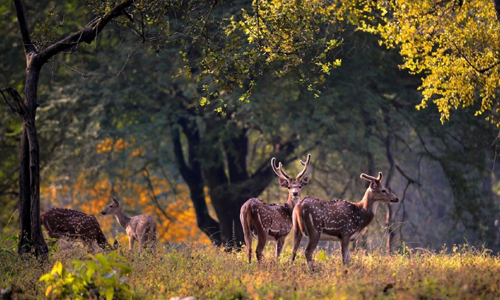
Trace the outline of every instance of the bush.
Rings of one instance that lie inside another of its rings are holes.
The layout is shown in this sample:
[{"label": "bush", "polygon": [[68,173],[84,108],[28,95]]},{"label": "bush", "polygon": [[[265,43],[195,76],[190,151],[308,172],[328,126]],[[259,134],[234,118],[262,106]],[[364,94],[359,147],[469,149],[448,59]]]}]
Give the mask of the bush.
[{"label": "bush", "polygon": [[39,279],[47,285],[45,293],[47,297],[69,299],[105,299],[109,300],[114,299],[132,299],[132,293],[126,283],[125,274],[131,273],[132,270],[124,258],[113,251],[106,255],[99,253],[94,256],[90,254],[91,259],[86,261],[73,260],[74,268],[72,271],[68,271],[60,261],[57,261],[50,272],[45,274]]}]

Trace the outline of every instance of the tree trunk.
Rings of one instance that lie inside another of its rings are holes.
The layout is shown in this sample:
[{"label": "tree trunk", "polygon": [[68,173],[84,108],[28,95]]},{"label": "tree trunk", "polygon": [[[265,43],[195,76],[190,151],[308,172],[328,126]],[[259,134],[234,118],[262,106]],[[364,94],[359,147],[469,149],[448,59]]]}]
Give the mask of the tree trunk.
[{"label": "tree trunk", "polygon": [[[274,177],[269,161],[263,162],[250,178],[247,171],[246,157],[248,152],[248,140],[245,129],[238,128],[234,126],[228,130],[225,126],[230,126],[222,120],[209,119],[204,121],[206,125],[204,140],[200,136],[195,114],[186,110],[193,115],[177,117],[176,124],[172,124],[171,131],[172,141],[180,173],[189,187],[196,214],[198,227],[217,245],[223,245],[229,248],[238,247],[244,242],[243,232],[239,217],[240,209],[243,203],[251,197],[256,197],[262,193]],[[279,160],[284,162],[294,151],[298,144],[298,140],[292,139],[279,145],[279,152],[274,154]],[[219,222],[210,217],[204,191],[206,185],[209,189],[209,195]],[[181,143],[179,128],[181,128],[186,137],[187,143],[187,159],[185,159],[185,152]],[[221,133],[233,136],[220,143],[219,139]],[[200,149],[211,149],[209,154]],[[226,175],[226,163],[229,177]]]},{"label": "tree trunk", "polygon": [[[385,186],[390,190],[393,176],[395,168],[395,162],[392,150],[393,144],[393,135],[391,131],[390,122],[390,117],[386,116],[385,121],[387,127],[388,133],[386,139],[386,155],[390,165],[390,167],[386,177],[386,182]],[[393,213],[391,204],[387,202],[386,207],[386,227],[387,233],[386,250],[391,253],[394,238],[395,234],[393,228]]]},{"label": "tree trunk", "polygon": [[21,157],[19,175],[19,219],[20,231],[18,247],[18,254],[21,255],[31,252],[33,245],[31,235],[32,235],[31,222],[31,210],[30,179],[29,156],[29,143],[27,135],[27,130],[23,127],[23,132],[22,132],[20,148],[21,152]]},{"label": "tree trunk", "polygon": [[[26,54],[28,64],[26,80],[24,104],[26,111],[22,113],[23,121],[23,135],[24,145],[22,145],[22,163],[29,164],[29,168],[22,164],[19,178],[23,177],[23,182],[19,190],[28,188],[29,197],[25,197],[21,202],[23,206],[22,224],[26,224],[30,223],[31,229],[31,244],[34,248],[36,257],[46,258],[48,252],[48,248],[42,234],[40,216],[40,177],[39,146],[37,132],[35,123],[35,119],[37,103],[37,88],[41,67],[38,63],[38,59],[36,55]],[[19,254],[31,250],[23,245],[23,250],[20,246]],[[28,175],[24,174],[25,170],[29,170],[29,183],[28,185],[24,180],[28,179]],[[28,142],[26,144],[25,136]]]},{"label": "tree trunk", "polygon": [[49,252],[42,233],[40,218],[40,179],[39,144],[35,120],[37,104],[37,91],[42,65],[55,55],[75,46],[82,42],[91,43],[96,39],[98,33],[113,19],[121,15],[125,9],[133,4],[133,0],[122,1],[104,15],[92,22],[85,28],[51,45],[39,53],[31,40],[30,34],[22,4],[20,0],[13,0],[15,7],[26,59],[26,70],[25,95],[24,100],[20,99],[19,93],[11,94],[16,102],[17,112],[23,117],[23,131],[21,141],[21,162],[19,178],[20,199],[19,203],[20,217],[20,234],[18,252],[20,254],[30,253],[34,248],[35,256],[45,258]]},{"label": "tree trunk", "polygon": [[191,198],[195,211],[198,227],[209,237],[213,244],[217,245],[221,245],[220,224],[209,215],[208,208],[205,198],[204,183],[201,166],[199,159],[196,153],[196,149],[200,147],[200,139],[198,129],[193,125],[189,124],[187,119],[181,118],[179,121],[187,138],[188,146],[188,162],[185,161],[178,126],[173,125],[171,129],[172,142],[174,147],[174,151],[177,161],[179,171],[189,188]]}]

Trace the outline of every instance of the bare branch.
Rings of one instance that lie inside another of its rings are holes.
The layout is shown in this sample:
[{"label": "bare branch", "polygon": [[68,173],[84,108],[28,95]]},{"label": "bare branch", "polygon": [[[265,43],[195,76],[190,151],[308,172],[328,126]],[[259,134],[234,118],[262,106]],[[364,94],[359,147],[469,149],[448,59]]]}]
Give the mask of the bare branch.
[{"label": "bare branch", "polygon": [[102,17],[98,19],[94,22],[91,22],[90,25],[79,31],[67,37],[52,45],[40,52],[41,64],[47,62],[50,58],[59,53],[83,42],[90,44],[108,23],[113,19],[123,14],[123,11],[128,7],[132,5],[134,1],[132,0],[124,0],[119,4],[117,5]]},{"label": "bare branch", "polygon": [[[26,115],[28,112],[27,108],[25,105],[21,96],[17,90],[11,87],[8,87],[4,89],[0,89],[0,92],[9,106],[13,112],[22,116]],[[3,92],[7,92],[10,95],[14,102],[14,106],[13,104],[9,102],[7,98]]]},{"label": "bare branch", "polygon": [[4,89],[0,89],[0,93],[1,93],[5,101],[11,109],[13,113],[18,114],[17,109],[9,102],[7,98],[3,92],[6,90]]},{"label": "bare branch", "polygon": [[35,54],[36,50],[34,46],[31,41],[30,34],[26,20],[21,0],[14,0],[17,16],[23,42],[24,49],[26,54]]},{"label": "bare branch", "polygon": [[480,69],[477,68],[467,57],[458,47],[455,43],[452,42],[452,43],[455,48],[455,49],[462,58],[464,58],[468,65],[472,68],[477,72],[481,74],[483,74],[499,65],[500,63],[500,61],[498,61],[492,65],[491,66]]}]

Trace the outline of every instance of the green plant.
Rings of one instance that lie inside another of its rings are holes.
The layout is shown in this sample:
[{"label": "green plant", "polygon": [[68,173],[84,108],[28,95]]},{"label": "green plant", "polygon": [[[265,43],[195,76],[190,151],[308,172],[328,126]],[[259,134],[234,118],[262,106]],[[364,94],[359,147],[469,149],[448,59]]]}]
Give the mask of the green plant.
[{"label": "green plant", "polygon": [[106,255],[98,253],[94,256],[90,254],[91,260],[83,261],[73,260],[74,269],[69,272],[59,260],[55,263],[50,273],[46,273],[40,277],[40,281],[44,281],[47,286],[45,293],[46,297],[51,296],[55,298],[74,299],[86,299],[90,298],[105,299],[109,300],[114,299],[132,299],[132,293],[125,281],[124,275],[131,273],[132,269],[128,264],[123,256],[118,255],[115,250]]},{"label": "green plant", "polygon": [[15,255],[16,250],[18,246],[18,242],[19,238],[18,234],[11,234],[9,235],[5,233],[5,230],[9,225],[14,215],[17,211],[17,209],[10,217],[4,229],[0,238],[0,256],[4,254],[13,255]]}]

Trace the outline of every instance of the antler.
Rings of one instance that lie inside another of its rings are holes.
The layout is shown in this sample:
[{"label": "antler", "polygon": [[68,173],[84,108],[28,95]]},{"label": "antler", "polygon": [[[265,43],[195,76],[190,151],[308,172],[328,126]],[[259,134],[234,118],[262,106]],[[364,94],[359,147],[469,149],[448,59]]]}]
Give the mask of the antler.
[{"label": "antler", "polygon": [[372,176],[368,175],[364,173],[363,173],[359,176],[363,179],[370,181],[375,181],[379,182],[381,181],[383,176],[381,171],[380,173],[379,171],[378,177],[376,178]]},{"label": "antler", "polygon": [[282,165],[280,161],[278,167],[276,167],[275,162],[276,160],[274,156],[271,160],[271,165],[273,170],[277,176],[281,178],[290,182],[292,181],[292,178],[282,170]]},{"label": "antler", "polygon": [[299,181],[303,176],[307,174],[308,169],[311,157],[311,154],[308,154],[307,157],[306,162],[303,162],[301,159],[300,162],[304,167],[302,171],[297,175],[296,180],[297,181]]}]

